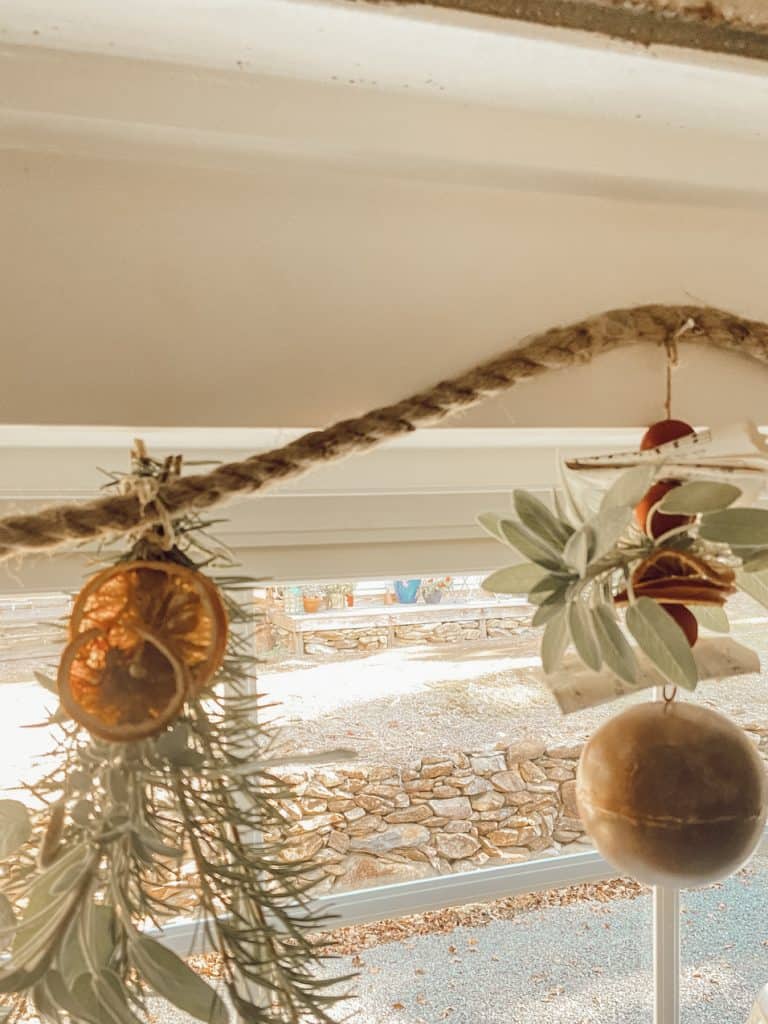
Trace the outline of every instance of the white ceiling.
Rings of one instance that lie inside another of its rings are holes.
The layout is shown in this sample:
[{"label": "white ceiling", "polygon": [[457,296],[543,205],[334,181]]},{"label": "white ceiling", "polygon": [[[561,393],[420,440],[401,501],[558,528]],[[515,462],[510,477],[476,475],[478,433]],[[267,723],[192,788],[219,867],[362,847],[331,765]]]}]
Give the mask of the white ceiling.
[{"label": "white ceiling", "polygon": [[[763,64],[640,49],[488,19],[293,0],[70,2],[65,15],[49,0],[6,0],[0,48],[0,290],[4,327],[4,423],[240,427],[316,425],[391,400],[497,352],[531,332],[612,307],[652,301],[713,303],[768,321],[764,273],[768,212],[768,78]],[[461,421],[463,425],[618,425],[642,422],[660,413],[661,356],[646,350],[607,358],[594,368],[529,385]],[[748,413],[764,421],[762,376],[731,358],[699,351],[685,356],[677,387],[678,413],[719,422]]]}]

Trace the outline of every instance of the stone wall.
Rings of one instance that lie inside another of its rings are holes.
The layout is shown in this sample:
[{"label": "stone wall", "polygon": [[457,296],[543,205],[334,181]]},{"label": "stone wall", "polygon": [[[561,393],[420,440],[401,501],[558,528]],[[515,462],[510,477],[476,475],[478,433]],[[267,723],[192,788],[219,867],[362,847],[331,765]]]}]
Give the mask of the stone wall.
[{"label": "stone wall", "polygon": [[[392,646],[402,646],[425,643],[444,644],[481,640],[486,637],[494,639],[517,636],[525,625],[522,620],[508,617],[487,619],[485,634],[478,619],[396,625],[393,630]],[[307,655],[331,655],[343,652],[372,652],[389,647],[387,627],[373,627],[357,629],[352,628],[316,630],[303,634],[304,650]],[[273,626],[275,637],[290,647],[290,633],[281,627]]]},{"label": "stone wall", "polygon": [[[296,793],[296,800],[281,802],[286,822],[281,836],[289,841],[281,856],[288,862],[310,857],[316,866],[311,876],[317,881],[317,893],[382,884],[523,861],[532,857],[583,849],[590,844],[583,831],[575,801],[575,773],[583,743],[548,746],[530,739],[511,746],[489,750],[427,756],[405,767],[367,766],[281,772]],[[756,721],[742,724],[768,766],[768,726]]]},{"label": "stone wall", "polygon": [[287,862],[309,856],[317,866],[318,892],[392,882],[522,861],[542,852],[581,847],[585,840],[575,803],[575,771],[582,744],[547,747],[542,743],[526,741],[501,749],[427,756],[405,767],[366,766],[284,772],[282,777],[294,787],[297,799],[281,803],[287,821],[283,832],[289,843],[282,855]]}]

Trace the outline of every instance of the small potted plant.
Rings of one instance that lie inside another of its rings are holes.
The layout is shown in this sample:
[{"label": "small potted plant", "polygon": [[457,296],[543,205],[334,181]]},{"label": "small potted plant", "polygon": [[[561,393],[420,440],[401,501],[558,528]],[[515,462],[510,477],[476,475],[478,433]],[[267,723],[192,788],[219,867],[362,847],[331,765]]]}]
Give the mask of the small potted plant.
[{"label": "small potted plant", "polygon": [[306,614],[313,614],[319,611],[321,608],[323,600],[321,592],[316,586],[308,586],[303,588],[302,593],[303,609]]},{"label": "small potted plant", "polygon": [[346,608],[347,604],[346,599],[346,585],[338,583],[333,583],[325,587],[325,597],[327,605],[330,609],[339,610]]},{"label": "small potted plant", "polygon": [[399,603],[404,604],[413,604],[417,601],[421,579],[410,579],[408,580],[395,580],[393,584],[396,596]]},{"label": "small potted plant", "polygon": [[423,581],[421,585],[421,590],[425,603],[434,604],[440,603],[444,595],[450,590],[453,581],[449,575],[441,578],[428,578]]}]

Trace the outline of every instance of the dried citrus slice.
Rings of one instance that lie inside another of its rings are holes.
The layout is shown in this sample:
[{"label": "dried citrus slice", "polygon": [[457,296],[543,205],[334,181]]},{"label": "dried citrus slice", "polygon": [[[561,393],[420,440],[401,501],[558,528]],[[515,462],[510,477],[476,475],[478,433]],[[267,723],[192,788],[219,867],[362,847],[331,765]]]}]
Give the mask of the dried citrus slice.
[{"label": "dried citrus slice", "polygon": [[[671,549],[661,549],[654,552],[637,566],[632,575],[633,590],[636,597],[645,596],[667,605],[723,605],[728,597],[735,592],[735,574],[729,567],[703,559],[688,552]],[[614,598],[616,604],[628,603],[628,594],[625,589]]]},{"label": "dried citrus slice", "polygon": [[121,638],[123,644],[114,644],[107,633],[97,628],[77,635],[65,648],[58,671],[58,688],[61,704],[72,718],[98,737],[114,742],[129,742],[155,735],[176,718],[184,702],[189,686],[189,678],[183,663],[163,641],[143,630],[135,630],[129,639],[127,632]]},{"label": "dried citrus slice", "polygon": [[211,580],[195,570],[173,562],[153,561],[139,561],[115,565],[94,576],[81,591],[75,602],[70,621],[70,637],[95,629],[104,632],[111,646],[129,647],[139,628],[161,639],[186,667],[193,694],[199,692],[212,678],[220,666],[225,652],[227,636],[227,616],[219,591]]}]

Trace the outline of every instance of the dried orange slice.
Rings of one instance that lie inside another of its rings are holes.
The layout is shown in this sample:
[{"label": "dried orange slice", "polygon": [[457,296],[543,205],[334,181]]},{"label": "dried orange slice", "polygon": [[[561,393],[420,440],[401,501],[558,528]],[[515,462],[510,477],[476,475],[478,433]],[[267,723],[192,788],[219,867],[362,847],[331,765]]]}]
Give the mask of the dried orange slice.
[{"label": "dried orange slice", "polygon": [[135,640],[137,630],[143,630],[160,639],[184,665],[191,683],[191,693],[196,694],[210,681],[222,663],[227,641],[227,618],[221,595],[212,581],[198,571],[173,562],[155,561],[137,561],[115,565],[94,576],[81,591],[75,602],[70,621],[70,637],[95,629],[104,633],[110,646],[129,647]]},{"label": "dried orange slice", "polygon": [[131,742],[157,734],[179,715],[188,691],[189,677],[183,664],[168,646],[155,636],[142,630],[120,637],[124,641],[130,639],[130,643],[113,644],[105,631],[93,629],[77,635],[65,648],[58,671],[58,688],[61,704],[72,718],[98,737],[114,742]]},{"label": "dried orange slice", "polygon": [[[641,562],[632,573],[632,585],[636,597],[648,597],[663,604],[678,605],[723,605],[729,595],[735,592],[735,573],[728,567],[718,563],[708,561],[687,552],[670,549],[659,549]],[[625,589],[614,598],[616,604],[628,603],[628,594]]]}]

